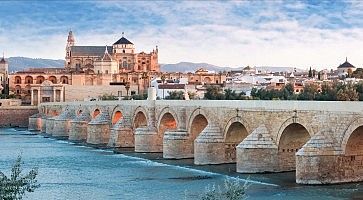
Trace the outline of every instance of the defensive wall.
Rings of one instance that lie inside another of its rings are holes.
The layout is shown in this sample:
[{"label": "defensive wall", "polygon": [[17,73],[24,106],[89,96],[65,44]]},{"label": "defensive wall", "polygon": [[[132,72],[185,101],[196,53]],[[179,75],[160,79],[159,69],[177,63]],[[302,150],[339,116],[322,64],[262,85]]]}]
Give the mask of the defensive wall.
[{"label": "defensive wall", "polygon": [[38,107],[34,106],[0,106],[0,127],[28,127],[29,117],[37,113],[38,113]]}]

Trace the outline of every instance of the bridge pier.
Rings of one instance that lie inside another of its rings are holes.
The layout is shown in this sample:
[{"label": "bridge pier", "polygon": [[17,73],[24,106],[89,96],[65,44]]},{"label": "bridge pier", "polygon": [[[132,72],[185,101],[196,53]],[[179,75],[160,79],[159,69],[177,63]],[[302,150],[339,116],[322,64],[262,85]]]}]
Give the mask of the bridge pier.
[{"label": "bridge pier", "polygon": [[29,117],[29,121],[28,130],[31,131],[41,131],[42,121],[42,115],[40,113],[36,113],[38,114],[35,114]]},{"label": "bridge pier", "polygon": [[44,113],[41,118],[41,128],[40,132],[42,133],[46,133],[46,123],[48,118]]},{"label": "bridge pier", "polygon": [[130,117],[125,116],[117,122],[111,129],[110,139],[107,146],[112,147],[135,147],[135,139],[131,125],[131,121]]},{"label": "bridge pier", "polygon": [[158,133],[158,132],[155,127],[140,127],[136,129],[135,130],[135,152],[162,152],[163,149],[162,144],[162,139]]},{"label": "bridge pier", "polygon": [[296,154],[296,182],[302,184],[326,184],[361,181],[363,180],[362,173],[359,173],[358,163],[362,163],[363,156],[345,156],[340,146],[328,135],[333,133],[329,132],[320,132],[314,135]]},{"label": "bridge pier", "polygon": [[193,142],[188,133],[186,130],[178,130],[174,131],[166,131],[164,136],[163,143],[163,157],[166,158],[179,159],[188,158],[192,158],[194,157],[193,146]]},{"label": "bridge pier", "polygon": [[194,163],[197,165],[215,164],[219,164],[226,163],[225,152],[225,147],[224,138],[219,127],[213,124],[208,124],[206,128],[199,135],[194,142]]},{"label": "bridge pier", "polygon": [[249,135],[238,145],[236,150],[237,152],[237,172],[242,173],[251,173],[274,172],[279,171],[278,164],[278,148],[268,131],[265,125],[261,125],[256,129]]},{"label": "bridge pier", "polygon": [[67,139],[68,139],[70,127],[70,122],[75,116],[75,111],[70,109],[66,108],[59,116],[54,119],[54,122],[52,136],[59,137],[67,137]]},{"label": "bridge pier", "polygon": [[68,139],[71,140],[76,141],[80,141],[84,140],[84,142],[87,138],[87,130],[88,124],[91,120],[90,117],[90,113],[86,110],[82,112],[76,117],[74,119],[70,121],[70,126],[69,135]]},{"label": "bridge pier", "polygon": [[46,121],[46,134],[52,135],[53,131],[55,117],[48,117]]},{"label": "bridge pier", "polygon": [[96,118],[92,120],[88,123],[87,134],[87,143],[92,144],[100,144],[104,145],[108,143],[109,142],[110,134],[110,118],[107,112],[101,112],[100,114],[96,116]]}]

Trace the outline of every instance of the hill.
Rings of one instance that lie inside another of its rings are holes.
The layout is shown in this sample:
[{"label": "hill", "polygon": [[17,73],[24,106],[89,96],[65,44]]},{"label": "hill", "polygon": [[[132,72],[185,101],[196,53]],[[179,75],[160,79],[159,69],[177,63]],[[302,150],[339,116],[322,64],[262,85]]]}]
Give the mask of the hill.
[{"label": "hill", "polygon": [[45,67],[63,67],[65,61],[60,59],[59,60],[47,59],[37,58],[17,57],[10,57],[6,60],[9,62],[9,71],[11,72],[16,71],[20,71],[24,69],[34,67],[38,68]]},{"label": "hill", "polygon": [[[53,67],[57,68],[59,67],[63,67],[65,61],[61,59],[57,60],[49,59],[36,58],[18,57],[10,57],[7,59],[9,62],[9,72],[20,71],[29,68],[34,67],[32,68]],[[244,67],[235,68],[218,66],[206,63],[179,62],[175,64],[160,64],[161,71],[166,72],[193,72],[200,68],[204,68],[210,71],[216,71],[214,72],[225,71],[236,70],[240,70]],[[271,67],[266,66],[262,67],[257,67],[258,70],[276,72],[284,71],[291,72],[295,69],[291,67]],[[298,72],[303,70],[297,69]]]}]

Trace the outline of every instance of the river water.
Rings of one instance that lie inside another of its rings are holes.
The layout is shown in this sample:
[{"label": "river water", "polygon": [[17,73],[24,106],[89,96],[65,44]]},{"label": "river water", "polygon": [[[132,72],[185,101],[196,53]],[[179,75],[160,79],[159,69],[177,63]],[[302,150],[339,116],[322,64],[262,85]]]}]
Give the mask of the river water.
[{"label": "river water", "polygon": [[294,172],[284,173],[258,174],[243,175],[236,173],[234,164],[209,166],[193,166],[193,159],[177,160],[163,160],[161,154],[144,154],[123,150],[121,154],[116,154],[109,150],[97,149],[65,141],[48,138],[24,130],[6,129],[0,129],[0,170],[9,175],[11,166],[18,155],[22,153],[24,172],[28,172],[31,167],[39,167],[38,181],[42,186],[32,193],[27,193],[24,199],[38,200],[43,199],[83,199],[87,200],[122,199],[197,199],[207,186],[212,184],[221,185],[227,177],[237,178],[242,181],[248,179],[250,183],[247,193],[250,199],[363,199],[363,188],[362,183],[347,184],[324,186],[307,186],[294,184]]}]

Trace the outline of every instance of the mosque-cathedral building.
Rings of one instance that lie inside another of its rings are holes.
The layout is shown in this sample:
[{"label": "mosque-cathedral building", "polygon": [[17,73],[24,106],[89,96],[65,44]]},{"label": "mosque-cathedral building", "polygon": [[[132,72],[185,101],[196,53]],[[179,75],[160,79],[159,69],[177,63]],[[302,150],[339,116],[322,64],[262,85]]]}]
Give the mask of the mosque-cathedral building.
[{"label": "mosque-cathedral building", "polygon": [[43,102],[54,102],[84,100],[90,99],[101,96],[104,94],[118,96],[127,96],[144,93],[150,85],[150,81],[155,78],[161,78],[162,74],[168,80],[177,80],[181,78],[186,78],[192,84],[198,85],[203,83],[216,84],[221,84],[226,80],[226,76],[222,74],[208,73],[201,71],[194,73],[184,73],[178,72],[164,73],[160,71],[160,67],[158,61],[158,55],[159,51],[157,46],[149,53],[142,52],[136,53],[134,44],[123,36],[111,46],[76,46],[76,40],[71,30],[68,35],[66,47],[65,64],[64,68],[31,68],[21,71],[9,74],[9,86],[10,94],[14,94],[17,98],[22,99],[23,104],[37,105]]}]

